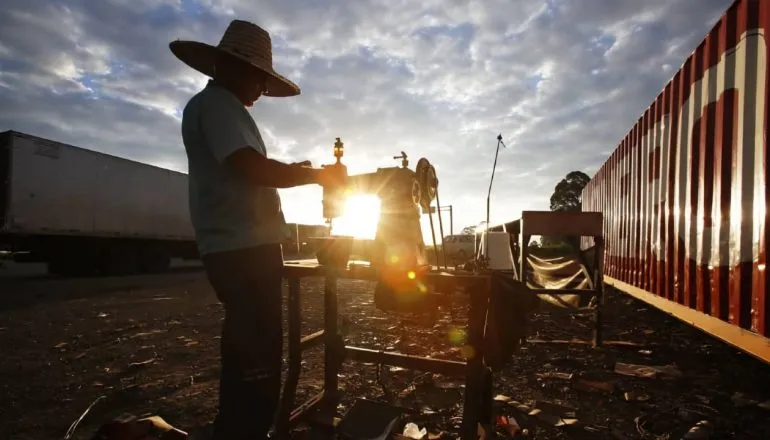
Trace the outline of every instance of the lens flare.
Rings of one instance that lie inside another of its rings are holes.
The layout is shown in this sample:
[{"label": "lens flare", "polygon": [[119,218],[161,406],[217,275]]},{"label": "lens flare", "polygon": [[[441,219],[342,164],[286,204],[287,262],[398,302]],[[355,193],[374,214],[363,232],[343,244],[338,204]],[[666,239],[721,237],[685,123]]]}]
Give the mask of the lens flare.
[{"label": "lens flare", "polygon": [[467,334],[465,329],[459,328],[453,328],[449,330],[448,335],[449,341],[454,345],[460,345],[465,343],[467,339]]}]

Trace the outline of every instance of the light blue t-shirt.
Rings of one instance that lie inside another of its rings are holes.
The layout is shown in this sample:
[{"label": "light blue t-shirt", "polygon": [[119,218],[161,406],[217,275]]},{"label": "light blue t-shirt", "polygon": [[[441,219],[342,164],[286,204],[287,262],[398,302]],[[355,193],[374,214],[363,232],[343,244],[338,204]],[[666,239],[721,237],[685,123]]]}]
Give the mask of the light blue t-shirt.
[{"label": "light blue t-shirt", "polygon": [[190,100],[183,111],[182,126],[182,136],[188,159],[189,210],[201,256],[211,253],[242,249],[265,244],[280,243],[286,238],[287,230],[279,196],[276,188],[258,187],[244,182],[225,169],[223,162],[230,154],[241,148],[250,147],[267,157],[267,151],[256,124],[244,105],[226,88],[210,83]]}]

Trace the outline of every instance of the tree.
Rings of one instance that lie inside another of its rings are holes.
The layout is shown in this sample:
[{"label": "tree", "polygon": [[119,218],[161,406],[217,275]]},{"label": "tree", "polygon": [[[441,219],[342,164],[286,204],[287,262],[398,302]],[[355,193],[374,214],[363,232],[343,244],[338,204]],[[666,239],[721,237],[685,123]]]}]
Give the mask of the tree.
[{"label": "tree", "polygon": [[[552,211],[582,211],[582,192],[585,187],[590,181],[590,177],[581,171],[572,171],[565,176],[555,187],[554,191],[550,199],[550,207]],[[542,237],[541,241],[541,245],[545,247],[556,247],[565,245],[565,237]]]},{"label": "tree", "polygon": [[582,207],[582,192],[585,187],[590,181],[590,177],[581,171],[572,171],[565,176],[556,186],[550,200],[550,206],[552,211],[580,211]]}]

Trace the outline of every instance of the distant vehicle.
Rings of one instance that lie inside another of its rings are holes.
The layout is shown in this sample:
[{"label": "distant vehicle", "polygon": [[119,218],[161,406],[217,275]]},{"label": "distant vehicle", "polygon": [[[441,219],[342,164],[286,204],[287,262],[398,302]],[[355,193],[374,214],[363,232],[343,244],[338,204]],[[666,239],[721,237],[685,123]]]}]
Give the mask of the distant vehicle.
[{"label": "distant vehicle", "polygon": [[472,258],[475,253],[475,246],[474,235],[470,234],[462,234],[458,235],[449,235],[444,238],[444,247],[447,258],[459,260],[466,260]]},{"label": "distant vehicle", "polygon": [[12,250],[19,261],[48,263],[49,272],[64,275],[108,275],[161,272],[169,268],[171,258],[199,259],[188,208],[187,174],[177,172],[73,146],[15,131],[0,132],[0,248]]}]

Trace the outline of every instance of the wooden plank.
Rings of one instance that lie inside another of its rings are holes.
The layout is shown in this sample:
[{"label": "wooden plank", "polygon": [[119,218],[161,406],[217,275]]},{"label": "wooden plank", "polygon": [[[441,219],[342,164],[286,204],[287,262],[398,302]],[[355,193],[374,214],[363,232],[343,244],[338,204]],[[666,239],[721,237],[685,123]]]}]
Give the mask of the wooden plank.
[{"label": "wooden plank", "polygon": [[523,211],[521,221],[522,235],[559,236],[571,236],[575,237],[586,236],[601,236],[603,233],[603,217],[601,212],[583,212],[573,211],[563,212],[541,211]]},{"label": "wooden plank", "polygon": [[605,282],[624,293],[636,298],[688,324],[729,344],[738,349],[746,352],[763,362],[770,363],[770,339],[726,322],[683,305],[670,301],[663,297],[655,295],[611,277],[605,276]]}]

